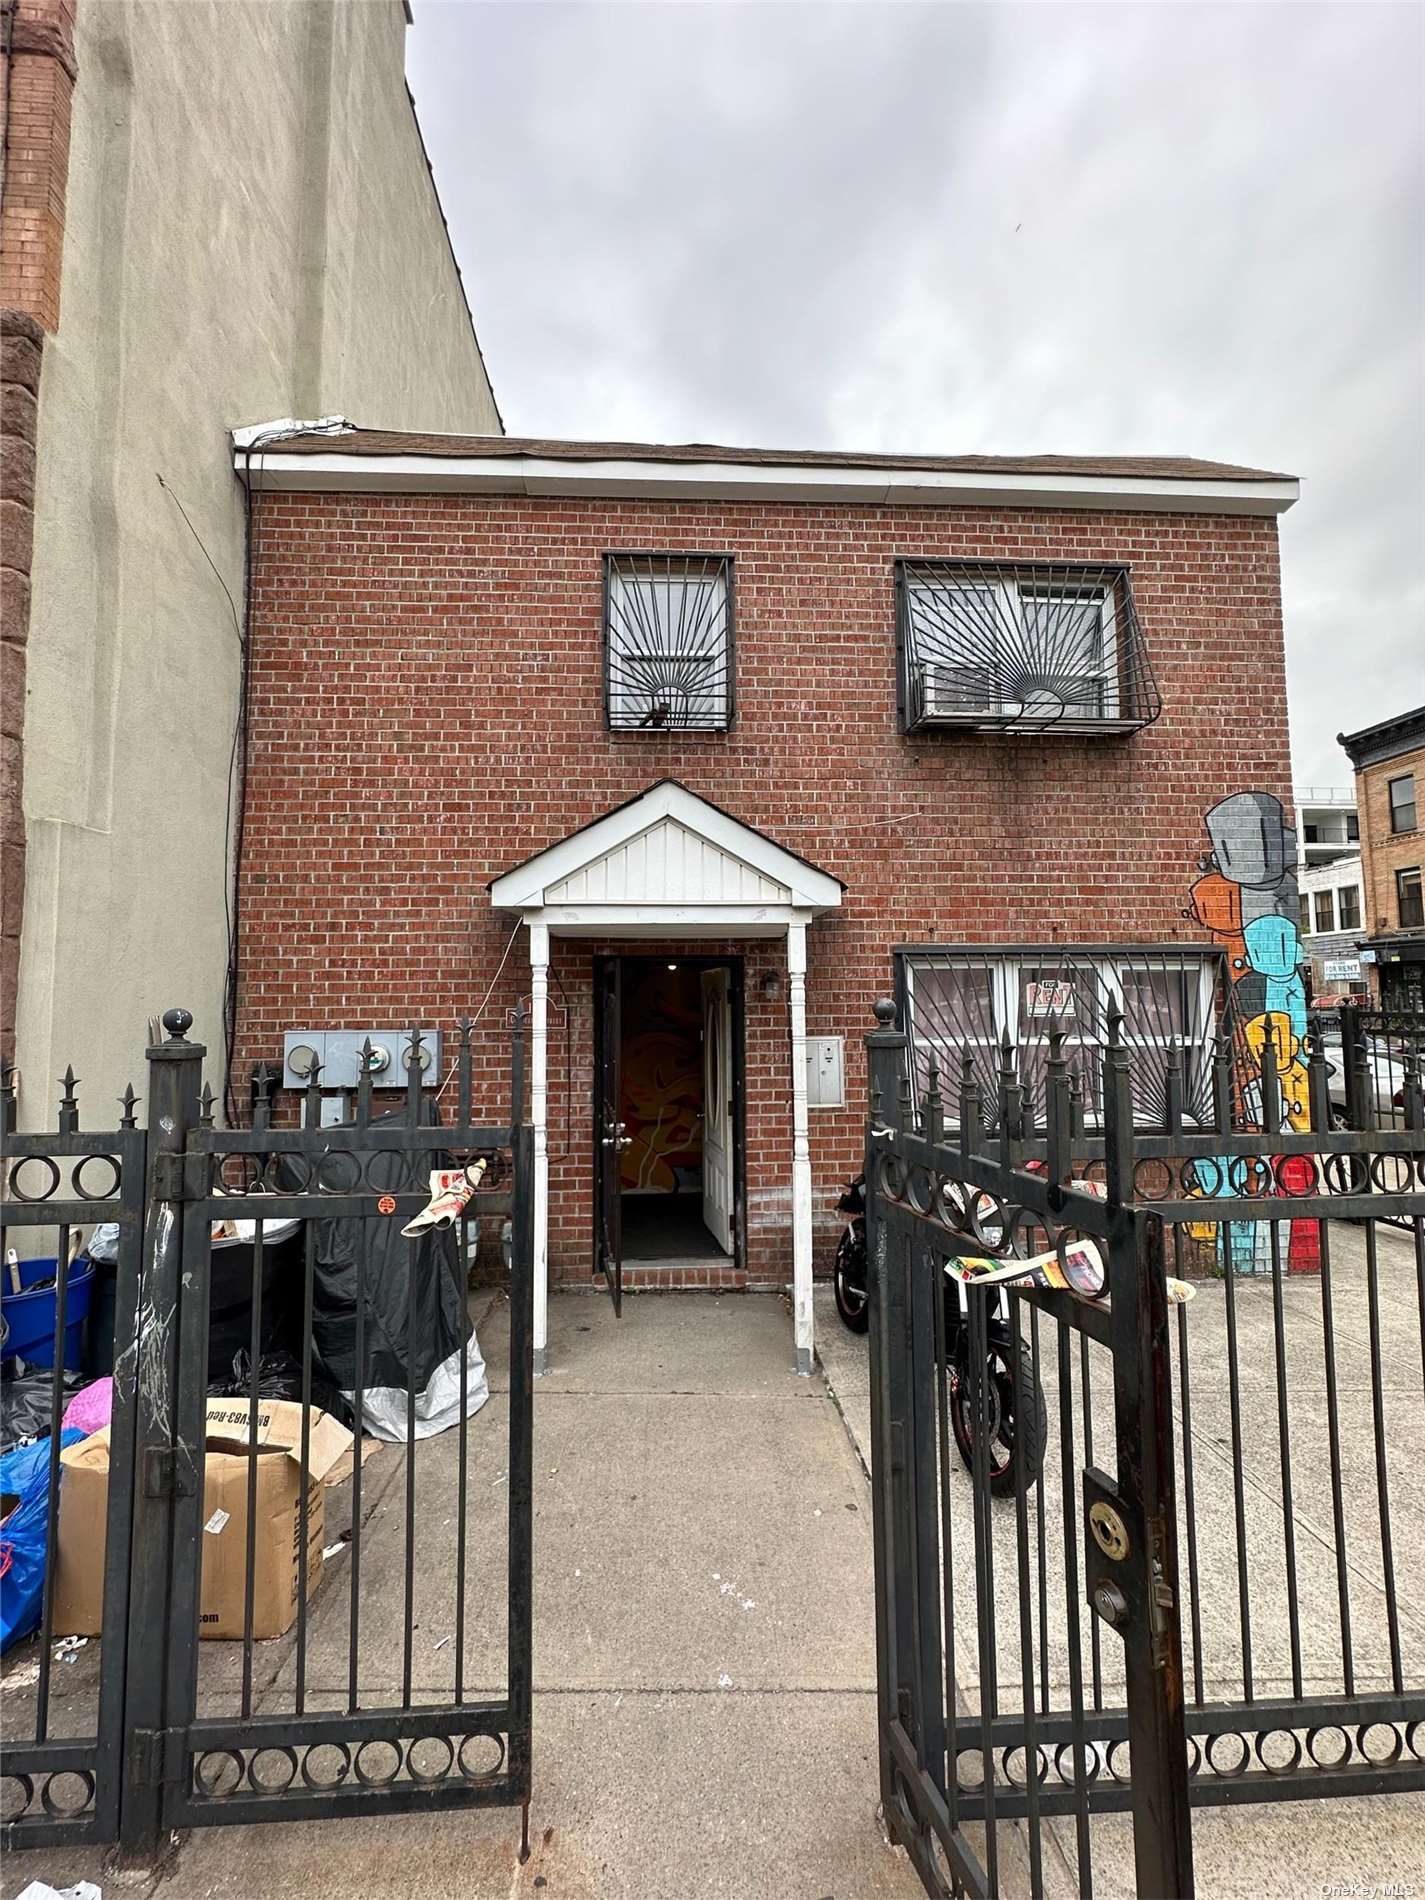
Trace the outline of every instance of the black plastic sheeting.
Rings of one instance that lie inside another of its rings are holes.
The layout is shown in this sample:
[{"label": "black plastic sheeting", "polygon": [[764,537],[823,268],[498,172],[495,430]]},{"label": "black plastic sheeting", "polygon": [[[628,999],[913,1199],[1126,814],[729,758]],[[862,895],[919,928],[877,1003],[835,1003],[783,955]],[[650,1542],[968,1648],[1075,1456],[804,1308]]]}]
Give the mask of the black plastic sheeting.
[{"label": "black plastic sheeting", "polygon": [[[5,1452],[28,1440],[48,1436],[51,1432],[54,1372],[49,1367],[30,1368],[23,1360],[15,1358],[4,1361],[0,1384],[0,1452]],[[80,1371],[62,1372],[61,1414],[74,1394],[91,1382],[92,1374]]]},{"label": "black plastic sheeting", "polygon": [[[292,1354],[283,1349],[261,1355],[257,1364],[256,1395],[259,1399],[301,1401],[303,1382],[302,1365]],[[250,1398],[253,1394],[250,1354],[245,1350],[238,1350],[226,1374],[210,1381],[208,1395]],[[353,1422],[354,1412],[339,1390],[317,1374],[314,1367],[310,1388],[310,1405],[349,1425]]]},{"label": "black plastic sheeting", "polygon": [[[211,1386],[228,1378],[237,1352],[250,1352],[255,1265],[255,1243],[238,1241],[212,1247],[210,1258],[208,1378]],[[301,1297],[303,1264],[301,1227],[278,1240],[267,1239],[263,1248],[260,1358],[300,1350]],[[289,1396],[272,1392],[269,1397]]]},{"label": "black plastic sheeting", "polygon": [[[310,1220],[314,1261],[313,1316],[314,1371],[342,1393],[357,1387],[356,1323],[358,1278],[364,1291],[363,1388],[395,1388],[421,1395],[435,1370],[453,1355],[473,1332],[466,1305],[466,1272],[459,1253],[458,1226],[408,1240],[402,1237],[399,1216],[377,1219],[339,1218]],[[442,1152],[357,1151],[373,1194],[427,1192],[431,1170],[452,1165]],[[399,1126],[406,1121],[405,1109],[372,1119],[372,1127]],[[422,1125],[439,1125],[434,1101],[422,1099]]]}]

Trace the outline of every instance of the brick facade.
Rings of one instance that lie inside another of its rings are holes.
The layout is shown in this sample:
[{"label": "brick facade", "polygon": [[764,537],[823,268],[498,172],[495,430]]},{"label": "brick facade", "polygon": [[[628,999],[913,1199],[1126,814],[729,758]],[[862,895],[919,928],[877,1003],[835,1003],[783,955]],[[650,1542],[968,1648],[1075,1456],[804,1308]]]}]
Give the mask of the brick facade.
[{"label": "brick facade", "polygon": [[0,140],[5,155],[0,187],[0,1063],[14,1062],[26,849],[23,772],[38,401],[44,334],[58,329],[72,101],[75,78],[74,25],[76,0],[11,0],[0,39]]},{"label": "brick facade", "polygon": [[[1425,745],[1386,760],[1365,765],[1356,775],[1365,889],[1363,926],[1368,935],[1402,929],[1397,906],[1396,872],[1401,869],[1425,867]],[[1389,782],[1409,774],[1415,775],[1417,828],[1401,833],[1392,833],[1389,794]]]},{"label": "brick facade", "polygon": [[77,72],[74,50],[75,0],[14,0],[6,42],[0,42],[0,96],[5,102],[5,172],[0,224],[0,307],[29,313],[49,332],[58,329],[73,90]]},{"label": "brick facade", "polygon": [[[284,1028],[412,1018],[447,1028],[486,997],[513,926],[489,907],[488,880],[663,777],[672,777],[845,882],[844,909],[809,929],[807,1031],[847,1037],[846,1107],[810,1116],[819,1270],[834,1246],[836,1184],[859,1167],[865,1083],[861,1038],[892,979],[892,946],[906,942],[1201,941],[1183,908],[1206,842],[1202,814],[1220,796],[1250,786],[1290,796],[1276,524],[1256,517],[787,503],[294,493],[263,496],[256,512],[251,707],[236,1077],[280,1053]],[[897,556],[1127,562],[1164,708],[1159,722],[1126,739],[900,735],[895,727],[894,562]],[[727,551],[736,559],[737,720],[727,734],[608,733],[602,720],[601,555],[611,549]],[[548,1036],[551,1271],[587,1275],[591,1213],[592,957],[606,945],[554,938]],[[751,1281],[785,1280],[790,1251],[791,1110],[786,1000],[763,997],[759,977],[784,963],[781,941],[728,944],[746,964],[748,1267]],[[479,1098],[503,1099],[507,1014],[530,986],[522,932],[476,1032]]]}]

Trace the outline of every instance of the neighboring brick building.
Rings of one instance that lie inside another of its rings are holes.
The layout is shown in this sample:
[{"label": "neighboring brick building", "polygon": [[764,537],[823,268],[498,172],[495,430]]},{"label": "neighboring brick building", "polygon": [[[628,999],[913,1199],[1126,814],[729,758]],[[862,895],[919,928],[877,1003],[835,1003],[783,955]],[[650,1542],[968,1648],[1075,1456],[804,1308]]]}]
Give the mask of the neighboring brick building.
[{"label": "neighboring brick building", "polygon": [[1425,1013],[1425,837],[1425,706],[1349,734],[1337,735],[1355,768],[1365,906],[1361,946],[1374,958],[1377,994],[1383,1007]]},{"label": "neighboring brick building", "polygon": [[[1187,910],[1210,805],[1245,786],[1290,797],[1276,517],[1297,493],[1291,478],[1195,462],[877,458],[356,434],[285,443],[263,456],[254,525],[250,764],[244,861],[237,1073],[282,1055],[284,1034],[416,1019],[444,1030],[473,1014],[482,1088],[503,1100],[509,1015],[520,998],[533,1002],[536,1140],[549,1188],[536,1227],[554,1276],[588,1276],[616,1209],[628,1216],[630,1273],[656,1284],[793,1284],[802,1363],[811,1349],[810,1273],[834,1248],[836,1186],[860,1166],[870,1005],[898,982],[930,1008],[980,998],[1017,1033],[1055,991],[1089,1045],[1099,1004],[1117,999],[1144,1038],[1189,1035],[1206,932]],[[626,1142],[619,1184],[595,1183],[605,1141]],[[601,1110],[610,1039],[622,1054],[621,1092]]]}]

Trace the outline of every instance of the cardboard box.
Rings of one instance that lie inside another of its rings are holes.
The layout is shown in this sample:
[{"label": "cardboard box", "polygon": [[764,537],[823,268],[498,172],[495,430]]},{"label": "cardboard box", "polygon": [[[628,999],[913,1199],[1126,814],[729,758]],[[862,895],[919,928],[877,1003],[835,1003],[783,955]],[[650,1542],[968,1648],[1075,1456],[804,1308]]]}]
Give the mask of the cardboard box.
[{"label": "cardboard box", "polygon": [[[257,1424],[253,1637],[281,1636],[295,1621],[302,1564],[302,1405],[289,1401],[261,1400]],[[244,1630],[249,1464],[248,1443],[249,1405],[243,1398],[212,1398],[207,1404],[199,1634],[204,1638],[242,1638]],[[63,1451],[54,1600],[54,1634],[101,1635],[109,1459],[108,1428]],[[308,1502],[305,1564],[308,1602],[320,1581],[325,1525],[323,1486],[351,1474],[353,1435],[325,1413],[312,1411],[306,1484]]]}]

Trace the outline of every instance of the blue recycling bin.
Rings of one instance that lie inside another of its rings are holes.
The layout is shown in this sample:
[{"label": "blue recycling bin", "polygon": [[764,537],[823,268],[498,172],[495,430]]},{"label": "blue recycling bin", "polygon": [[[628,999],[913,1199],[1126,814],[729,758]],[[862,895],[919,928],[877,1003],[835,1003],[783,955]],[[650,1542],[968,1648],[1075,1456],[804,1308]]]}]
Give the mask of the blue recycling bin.
[{"label": "blue recycling bin", "polygon": [[[54,1279],[59,1262],[51,1256],[19,1262],[21,1292],[10,1291],[8,1267],[5,1271],[5,1287],[0,1305],[4,1322],[0,1358],[19,1357],[29,1364],[44,1367],[53,1366],[57,1287]],[[66,1298],[63,1364],[66,1369],[79,1369],[83,1362],[83,1336],[94,1279],[93,1264],[81,1255],[69,1266]],[[43,1286],[36,1283],[47,1280],[52,1283]]]}]

